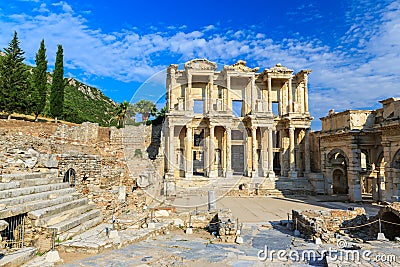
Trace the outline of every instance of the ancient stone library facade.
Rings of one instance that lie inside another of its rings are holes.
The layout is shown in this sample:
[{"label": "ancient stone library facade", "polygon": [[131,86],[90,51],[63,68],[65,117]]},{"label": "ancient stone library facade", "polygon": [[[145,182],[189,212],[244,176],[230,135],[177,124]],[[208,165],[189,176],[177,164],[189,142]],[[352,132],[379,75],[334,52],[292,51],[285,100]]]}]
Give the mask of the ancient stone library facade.
[{"label": "ancient stone library facade", "polygon": [[302,70],[297,73],[290,69],[279,64],[261,71],[257,68],[248,67],[244,61],[219,68],[216,64],[205,59],[195,59],[185,63],[183,69],[179,69],[178,65],[170,65],[167,74],[167,112],[165,124],[165,179],[167,184],[182,179],[217,179],[230,178],[235,175],[253,178],[268,178],[276,181],[280,179],[307,179],[314,193],[327,194],[347,194],[350,200],[359,201],[366,197],[379,201],[395,201],[400,194],[400,100],[393,98],[381,101],[383,107],[377,110],[369,111],[350,110],[338,113],[330,111],[328,116],[322,118],[322,131],[310,132],[311,117],[308,110],[308,76],[312,70]]},{"label": "ancient stone library facade", "polygon": [[166,134],[166,176],[172,178],[202,176],[213,178],[218,177],[230,177],[235,174],[251,177],[266,177],[273,178],[277,174],[294,178],[310,172],[309,133],[311,119],[308,109],[307,77],[311,70],[303,70],[297,73],[279,64],[260,73],[258,68],[249,68],[243,60],[218,70],[216,64],[205,59],[196,59],[185,63],[183,70],[178,69],[178,65],[169,65],[167,77],[167,112],[166,126],[168,130]]}]

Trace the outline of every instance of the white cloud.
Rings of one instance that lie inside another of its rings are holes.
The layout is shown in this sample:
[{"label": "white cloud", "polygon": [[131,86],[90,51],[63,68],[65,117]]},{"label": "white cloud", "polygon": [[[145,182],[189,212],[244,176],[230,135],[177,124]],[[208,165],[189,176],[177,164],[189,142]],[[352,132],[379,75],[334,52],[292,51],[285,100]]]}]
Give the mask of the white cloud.
[{"label": "white cloud", "polygon": [[[396,2],[386,6],[380,5],[380,9],[374,9],[377,15],[374,20],[368,10],[358,9],[351,10],[348,15],[348,32],[342,37],[343,45],[336,47],[330,47],[318,39],[290,38],[275,40],[251,28],[238,30],[225,30],[217,31],[213,25],[204,26],[201,31],[185,31],[186,25],[169,26],[164,30],[154,27],[157,33],[140,34],[136,28],[106,34],[100,29],[91,29],[84,17],[73,12],[73,8],[64,1],[52,5],[63,7],[61,11],[37,15],[17,14],[9,16],[9,21],[0,21],[0,29],[17,29],[23,49],[27,52],[27,57],[32,61],[39,45],[41,38],[45,38],[50,64],[54,63],[56,44],[61,43],[64,48],[65,67],[82,71],[88,78],[92,76],[109,77],[125,82],[142,81],[166,67],[167,63],[180,63],[193,58],[206,58],[222,64],[231,64],[240,58],[247,60],[250,65],[263,68],[272,66],[279,62],[297,71],[309,67],[314,70],[310,77],[310,100],[311,110],[316,118],[323,116],[331,108],[338,110],[376,106],[376,101],[388,97],[395,96],[400,80],[398,73],[400,72],[400,4]],[[0,40],[11,40],[12,32],[0,31]],[[163,58],[174,58],[174,62],[166,62]],[[164,79],[156,78],[160,83]]]}]

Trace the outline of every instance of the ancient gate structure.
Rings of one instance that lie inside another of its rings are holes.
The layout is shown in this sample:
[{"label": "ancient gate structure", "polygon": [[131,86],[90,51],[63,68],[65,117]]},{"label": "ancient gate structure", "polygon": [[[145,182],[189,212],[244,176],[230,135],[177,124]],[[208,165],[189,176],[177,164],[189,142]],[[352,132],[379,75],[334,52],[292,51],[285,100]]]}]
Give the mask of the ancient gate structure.
[{"label": "ancient gate structure", "polygon": [[364,198],[371,198],[376,201],[398,201],[400,194],[400,99],[390,98],[379,102],[383,105],[381,109],[373,110],[352,110],[336,113],[332,110],[326,117],[321,118],[322,124],[322,131],[313,133],[313,143],[317,143],[319,156],[313,156],[318,162],[313,162],[313,165],[320,166],[320,171],[324,174],[325,188],[325,194],[348,194],[350,201],[360,201]]}]

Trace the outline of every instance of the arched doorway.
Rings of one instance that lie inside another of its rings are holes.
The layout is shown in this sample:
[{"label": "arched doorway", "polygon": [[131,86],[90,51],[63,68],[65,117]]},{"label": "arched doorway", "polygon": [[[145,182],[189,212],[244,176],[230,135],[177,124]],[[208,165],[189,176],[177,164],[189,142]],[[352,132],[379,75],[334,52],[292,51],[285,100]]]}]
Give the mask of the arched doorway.
[{"label": "arched doorway", "polygon": [[343,170],[341,169],[335,169],[332,174],[333,192],[335,194],[348,194],[348,181],[347,176]]},{"label": "arched doorway", "polygon": [[335,148],[330,151],[327,156],[325,174],[327,178],[326,182],[328,190],[327,194],[348,194],[349,189],[348,188],[348,177],[347,172],[348,162],[348,158],[342,149]]},{"label": "arched doorway", "polygon": [[76,185],[76,173],[74,169],[70,168],[71,169],[68,169],[64,175],[63,182],[67,183],[68,182],[72,188],[73,187]]}]

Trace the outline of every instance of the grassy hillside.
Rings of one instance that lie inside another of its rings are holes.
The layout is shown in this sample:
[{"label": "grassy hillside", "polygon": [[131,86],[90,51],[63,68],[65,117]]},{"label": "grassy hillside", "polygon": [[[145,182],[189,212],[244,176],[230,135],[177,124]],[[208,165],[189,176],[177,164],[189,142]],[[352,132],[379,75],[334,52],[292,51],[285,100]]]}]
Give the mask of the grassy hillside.
[{"label": "grassy hillside", "polygon": [[80,123],[87,121],[99,123],[102,126],[116,125],[116,120],[112,119],[114,115],[114,111],[116,103],[106,96],[98,89],[84,84],[74,79],[69,78],[64,91],[64,119],[71,122]]}]

